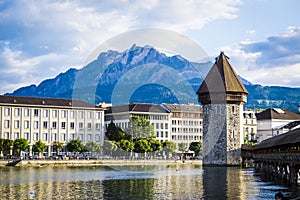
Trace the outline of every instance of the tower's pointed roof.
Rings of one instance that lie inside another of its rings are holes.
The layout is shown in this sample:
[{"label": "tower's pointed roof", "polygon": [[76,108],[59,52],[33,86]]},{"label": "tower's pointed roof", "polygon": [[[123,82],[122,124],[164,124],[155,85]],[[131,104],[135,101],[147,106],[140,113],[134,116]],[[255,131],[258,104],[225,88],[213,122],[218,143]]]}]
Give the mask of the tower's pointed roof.
[{"label": "tower's pointed roof", "polygon": [[198,95],[210,93],[223,93],[221,92],[230,93],[241,93],[248,94],[248,92],[244,86],[236,73],[228,61],[228,58],[222,51],[218,57],[217,57],[215,62],[213,66],[207,75],[205,79],[199,88],[197,92]]}]

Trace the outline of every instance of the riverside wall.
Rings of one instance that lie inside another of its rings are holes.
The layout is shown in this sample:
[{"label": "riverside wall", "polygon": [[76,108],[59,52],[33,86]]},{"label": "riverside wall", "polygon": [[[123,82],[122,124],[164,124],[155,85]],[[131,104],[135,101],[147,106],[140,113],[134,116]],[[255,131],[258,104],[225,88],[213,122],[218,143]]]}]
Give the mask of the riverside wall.
[{"label": "riverside wall", "polygon": [[[28,167],[33,166],[31,167],[50,166],[107,166],[134,165],[162,165],[183,164],[202,164],[202,160],[23,160],[16,165],[17,166],[24,167]],[[0,166],[6,166],[9,161],[3,160],[1,161],[0,162]]]}]

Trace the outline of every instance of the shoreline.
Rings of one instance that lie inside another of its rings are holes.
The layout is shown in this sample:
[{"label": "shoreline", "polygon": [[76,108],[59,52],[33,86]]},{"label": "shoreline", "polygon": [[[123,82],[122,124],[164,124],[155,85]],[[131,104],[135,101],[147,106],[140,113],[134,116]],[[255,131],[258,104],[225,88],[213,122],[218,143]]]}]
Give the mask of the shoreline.
[{"label": "shoreline", "polygon": [[[202,165],[202,160],[129,160],[123,159],[125,160],[23,160],[16,165],[18,167],[31,167],[52,166],[112,166],[131,165],[158,165],[187,164],[191,164]],[[4,161],[0,161],[0,166],[3,167],[9,167],[5,165],[10,161],[2,160]]]}]

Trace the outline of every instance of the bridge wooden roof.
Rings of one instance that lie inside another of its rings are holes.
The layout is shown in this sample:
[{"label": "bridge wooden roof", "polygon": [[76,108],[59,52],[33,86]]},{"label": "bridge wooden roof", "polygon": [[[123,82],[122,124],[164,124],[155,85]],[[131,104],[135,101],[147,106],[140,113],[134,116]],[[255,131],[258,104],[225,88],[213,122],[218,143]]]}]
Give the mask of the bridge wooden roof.
[{"label": "bridge wooden roof", "polygon": [[278,135],[268,139],[264,140],[255,147],[255,149],[263,149],[276,147],[288,145],[299,143],[300,145],[300,128],[293,130],[283,134]]}]

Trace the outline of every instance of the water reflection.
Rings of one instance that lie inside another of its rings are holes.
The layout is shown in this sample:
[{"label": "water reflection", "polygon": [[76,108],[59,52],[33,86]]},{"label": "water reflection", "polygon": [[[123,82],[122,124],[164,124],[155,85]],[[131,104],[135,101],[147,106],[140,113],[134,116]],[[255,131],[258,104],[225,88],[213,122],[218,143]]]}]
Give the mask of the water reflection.
[{"label": "water reflection", "polygon": [[178,165],[172,166],[163,165],[159,166],[133,166],[105,167],[21,167],[6,167],[0,168],[0,199],[243,199],[273,199],[274,195],[277,190],[287,190],[287,188],[263,181],[256,175],[252,169],[248,169],[217,167],[210,168],[197,165]]}]

